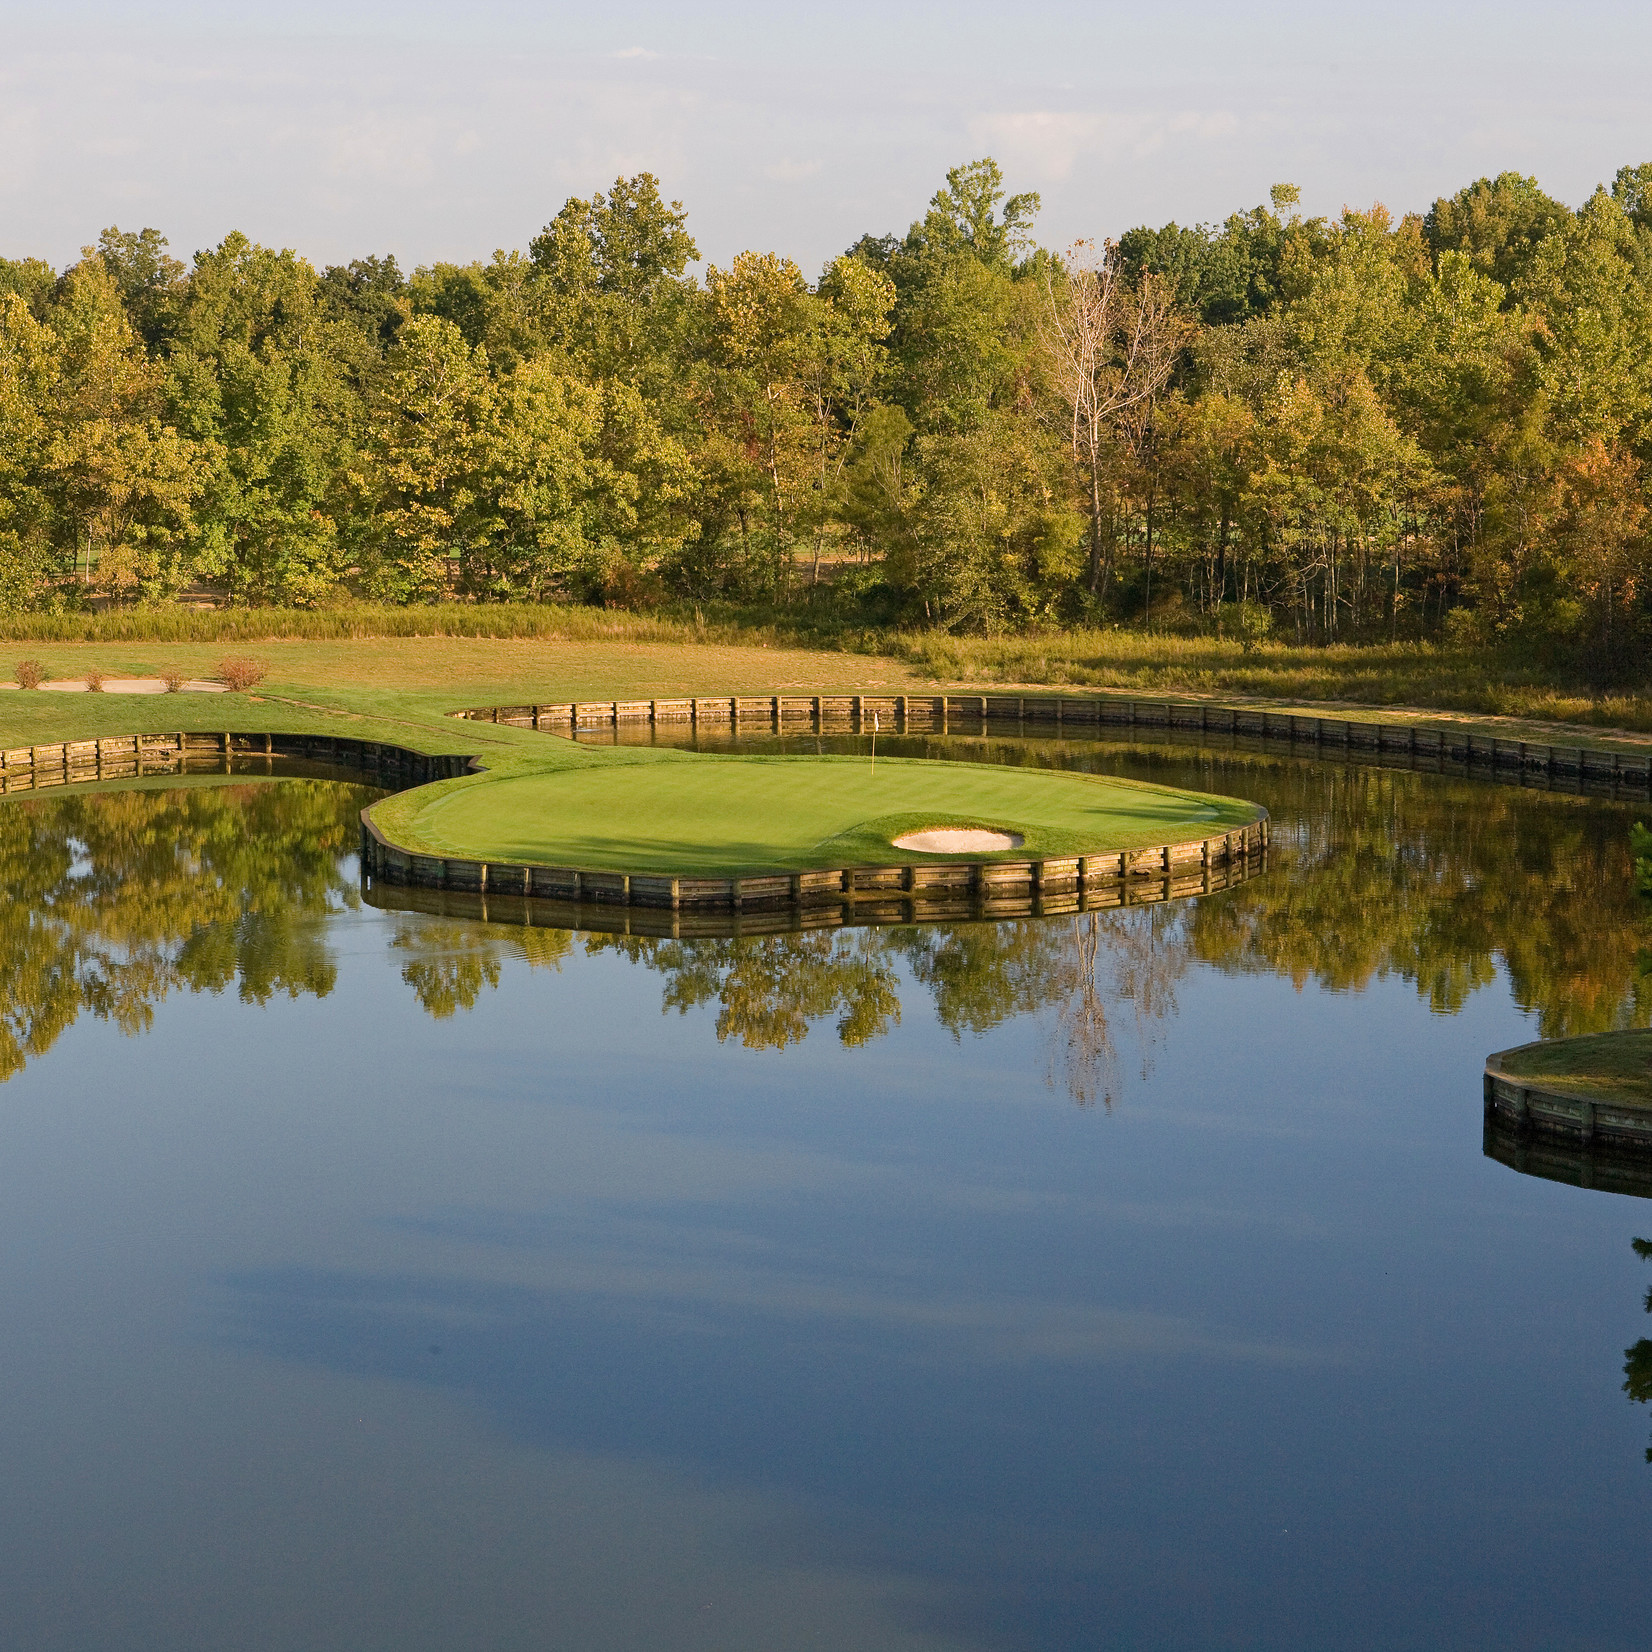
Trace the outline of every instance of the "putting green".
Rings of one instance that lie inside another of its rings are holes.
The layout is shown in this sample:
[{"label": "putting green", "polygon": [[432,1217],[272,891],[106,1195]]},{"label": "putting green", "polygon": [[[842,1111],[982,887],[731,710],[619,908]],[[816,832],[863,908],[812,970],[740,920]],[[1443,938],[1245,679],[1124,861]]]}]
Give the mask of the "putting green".
[{"label": "putting green", "polygon": [[928,826],[994,827],[1023,835],[1022,847],[990,858],[1023,860],[1153,846],[1218,834],[1256,821],[1260,811],[1240,801],[1096,776],[970,763],[885,759],[873,766],[859,757],[754,757],[683,754],[678,761],[638,761],[616,752],[611,759],[504,770],[400,794],[374,808],[375,825],[404,849],[447,857],[641,873],[729,875],[872,864],[924,863],[946,858],[893,848],[893,837]]}]

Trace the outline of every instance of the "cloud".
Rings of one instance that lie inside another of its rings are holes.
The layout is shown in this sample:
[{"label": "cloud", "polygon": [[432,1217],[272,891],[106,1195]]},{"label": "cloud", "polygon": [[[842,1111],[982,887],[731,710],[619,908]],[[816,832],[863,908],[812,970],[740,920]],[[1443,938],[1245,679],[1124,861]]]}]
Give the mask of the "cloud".
[{"label": "cloud", "polygon": [[611,54],[614,58],[622,60],[642,60],[653,61],[661,58],[661,53],[636,45],[616,51]]},{"label": "cloud", "polygon": [[797,161],[788,158],[767,166],[763,170],[763,176],[769,180],[781,182],[798,182],[818,175],[822,169],[821,160]]},{"label": "cloud", "polygon": [[976,117],[968,126],[973,139],[990,148],[1009,165],[1045,180],[1060,181],[1070,176],[1081,157],[1140,160],[1161,151],[1173,140],[1196,146],[1232,136],[1240,128],[1237,118],[1226,110],[1149,113],[1091,112],[1062,110],[997,111]]}]

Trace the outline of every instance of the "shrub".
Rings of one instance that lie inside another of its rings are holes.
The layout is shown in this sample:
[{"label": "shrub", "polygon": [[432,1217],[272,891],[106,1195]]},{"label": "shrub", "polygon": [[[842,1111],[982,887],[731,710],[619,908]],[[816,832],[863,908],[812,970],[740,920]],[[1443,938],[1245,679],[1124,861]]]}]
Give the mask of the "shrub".
[{"label": "shrub", "polygon": [[94,666],[87,669],[83,675],[89,692],[103,692],[107,674],[100,668]]},{"label": "shrub", "polygon": [[167,693],[175,693],[180,692],[186,679],[182,671],[176,668],[167,668],[160,673]]},{"label": "shrub", "polygon": [[244,656],[231,656],[221,660],[217,667],[218,676],[233,691],[239,692],[249,690],[261,682],[267,674],[267,667],[263,662]]},{"label": "shrub", "polygon": [[1642,895],[1652,895],[1652,834],[1643,823],[1637,821],[1631,825],[1629,833],[1631,851],[1637,888]]},{"label": "shrub", "polygon": [[1263,605],[1246,601],[1239,605],[1237,616],[1237,625],[1243,652],[1247,654],[1252,653],[1258,645],[1266,640],[1272,628],[1272,612]]},{"label": "shrub", "polygon": [[46,676],[46,669],[37,659],[27,659],[17,663],[14,674],[17,682],[23,690],[38,689]]}]

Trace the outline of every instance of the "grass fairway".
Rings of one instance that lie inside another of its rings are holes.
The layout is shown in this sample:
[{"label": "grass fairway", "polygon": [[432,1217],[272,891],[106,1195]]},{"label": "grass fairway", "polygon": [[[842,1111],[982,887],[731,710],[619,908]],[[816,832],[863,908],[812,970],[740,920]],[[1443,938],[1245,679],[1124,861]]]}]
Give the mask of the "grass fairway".
[{"label": "grass fairway", "polygon": [[1606,1100],[1652,1109],[1652,1030],[1632,1030],[1580,1036],[1532,1044],[1502,1053],[1501,1070],[1507,1078],[1528,1080],[1535,1086],[1596,1101]]},{"label": "grass fairway", "polygon": [[927,863],[938,857],[895,849],[891,838],[928,826],[989,827],[1022,834],[1023,846],[992,858],[1021,860],[1151,846],[1219,833],[1254,821],[1257,809],[1233,800],[1087,775],[963,763],[884,759],[873,766],[862,757],[754,757],[570,748],[585,760],[548,766],[522,764],[388,799],[374,809],[375,824],[402,847],[446,857],[573,866],[595,871],[723,875],[871,864]]}]

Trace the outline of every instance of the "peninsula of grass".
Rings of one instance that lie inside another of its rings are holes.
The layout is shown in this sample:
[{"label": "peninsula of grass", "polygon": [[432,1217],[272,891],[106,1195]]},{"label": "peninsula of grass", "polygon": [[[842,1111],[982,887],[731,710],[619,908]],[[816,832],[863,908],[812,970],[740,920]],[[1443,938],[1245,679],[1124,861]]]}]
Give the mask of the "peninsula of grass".
[{"label": "peninsula of grass", "polygon": [[1492,1058],[1502,1077],[1555,1095],[1652,1110],[1652,1031],[1638,1029],[1587,1035],[1532,1043],[1506,1051]]},{"label": "peninsula of grass", "polygon": [[1019,834],[1021,846],[970,859],[1024,861],[1137,849],[1216,836],[1254,823],[1261,811],[1238,800],[1092,775],[955,762],[851,757],[710,755],[657,748],[591,748],[566,745],[545,759],[507,758],[482,772],[399,794],[374,805],[370,818],[385,838],[406,851],[435,857],[657,875],[741,876],[837,867],[932,863],[942,857],[896,848],[892,840],[915,830],[949,826]]}]

